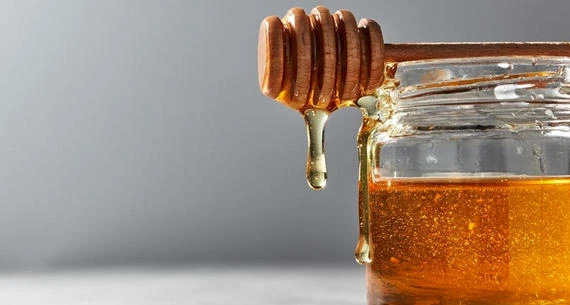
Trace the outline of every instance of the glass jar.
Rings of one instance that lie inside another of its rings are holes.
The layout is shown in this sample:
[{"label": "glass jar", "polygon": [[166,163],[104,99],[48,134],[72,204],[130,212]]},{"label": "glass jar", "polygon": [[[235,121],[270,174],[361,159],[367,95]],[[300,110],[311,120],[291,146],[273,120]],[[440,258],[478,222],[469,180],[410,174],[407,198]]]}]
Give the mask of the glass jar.
[{"label": "glass jar", "polygon": [[386,65],[384,83],[375,96],[364,96],[357,102],[365,114],[358,140],[360,159],[360,236],[356,251],[357,260],[366,265],[368,304],[562,304],[570,301],[570,75],[570,59],[563,57],[532,57],[520,56],[447,59],[399,62]]}]

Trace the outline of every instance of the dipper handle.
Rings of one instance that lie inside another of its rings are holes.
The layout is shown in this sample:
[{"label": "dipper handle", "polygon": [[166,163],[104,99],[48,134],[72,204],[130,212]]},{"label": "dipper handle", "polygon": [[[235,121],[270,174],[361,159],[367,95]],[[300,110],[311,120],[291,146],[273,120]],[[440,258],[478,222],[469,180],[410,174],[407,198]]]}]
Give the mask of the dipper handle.
[{"label": "dipper handle", "polygon": [[362,19],[357,25],[353,14],[346,10],[338,10],[332,15],[326,7],[317,6],[308,16],[302,8],[291,8],[282,19],[272,16],[265,18],[261,24],[259,33],[258,60],[259,86],[264,94],[300,112],[310,108],[324,110],[331,112],[342,106],[355,105],[355,101],[362,96],[373,93],[383,83],[385,62],[395,62],[426,59],[436,59],[460,57],[507,56],[570,56],[570,44],[566,42],[532,42],[484,43],[442,43],[384,44],[380,25],[371,19]]}]

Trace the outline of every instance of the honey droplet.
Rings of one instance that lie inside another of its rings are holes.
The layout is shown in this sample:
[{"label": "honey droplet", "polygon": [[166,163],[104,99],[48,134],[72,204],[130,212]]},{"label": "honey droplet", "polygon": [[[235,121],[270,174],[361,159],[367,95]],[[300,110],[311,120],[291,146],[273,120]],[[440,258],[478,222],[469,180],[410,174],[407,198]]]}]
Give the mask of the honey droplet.
[{"label": "honey droplet", "polygon": [[302,114],[305,120],[307,133],[308,145],[307,168],[307,181],[310,187],[315,190],[323,189],[326,185],[327,177],[327,172],[325,159],[324,138],[325,125],[329,116],[329,111],[318,109],[308,109]]},{"label": "honey droplet", "polygon": [[370,253],[370,249],[367,237],[361,234],[358,240],[355,251],[355,258],[358,263],[362,265],[362,264],[369,263],[371,262]]}]

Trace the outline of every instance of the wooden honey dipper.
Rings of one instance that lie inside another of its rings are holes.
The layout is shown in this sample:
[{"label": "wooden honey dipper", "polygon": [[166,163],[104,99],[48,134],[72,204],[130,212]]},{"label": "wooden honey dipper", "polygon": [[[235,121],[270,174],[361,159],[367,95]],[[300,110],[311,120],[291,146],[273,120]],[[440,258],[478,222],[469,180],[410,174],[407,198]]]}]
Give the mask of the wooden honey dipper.
[{"label": "wooden honey dipper", "polygon": [[264,94],[302,113],[306,119],[309,142],[309,155],[307,165],[307,176],[310,186],[316,189],[324,187],[326,180],[326,167],[324,161],[324,126],[329,114],[336,109],[346,106],[354,106],[360,97],[373,94],[383,84],[385,63],[416,60],[470,57],[505,56],[570,56],[570,42],[482,43],[436,43],[392,44],[384,43],[381,29],[378,23],[370,19],[363,19],[357,24],[353,14],[346,10],[339,10],[333,14],[325,7],[317,6],[308,16],[302,8],[291,8],[281,20],[273,15],[262,20],[259,33],[258,59],[259,87]]}]

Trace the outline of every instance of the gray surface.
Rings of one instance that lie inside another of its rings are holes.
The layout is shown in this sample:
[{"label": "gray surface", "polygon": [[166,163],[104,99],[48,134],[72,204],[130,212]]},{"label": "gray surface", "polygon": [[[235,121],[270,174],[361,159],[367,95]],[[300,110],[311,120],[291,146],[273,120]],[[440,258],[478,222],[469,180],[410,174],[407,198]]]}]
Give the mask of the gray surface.
[{"label": "gray surface", "polygon": [[365,305],[365,289],[363,269],[356,267],[350,268],[270,267],[240,268],[202,268],[196,269],[164,270],[128,270],[116,269],[95,271],[79,271],[50,273],[6,274],[0,275],[0,304],[39,304],[76,305],[122,305],[126,304],[147,305],[226,305],[230,304],[271,305],[315,305],[320,304],[337,305]]},{"label": "gray surface", "polygon": [[[343,111],[332,116],[327,133],[327,149],[331,181],[326,192],[309,192],[304,180],[305,136],[300,116],[260,95],[257,88],[256,65],[257,24],[267,15],[282,15],[294,4],[310,9],[316,4],[312,1],[148,1],[78,0],[30,1],[0,1],[0,225],[0,268],[38,268],[77,265],[156,264],[195,261],[234,261],[333,260],[352,261],[352,250],[357,234],[355,134],[359,124],[359,111]],[[349,8],[358,17],[372,17],[382,24],[386,41],[451,41],[568,40],[570,1],[513,0],[440,0],[434,1],[388,0],[384,1],[321,1],[332,9]]]}]

